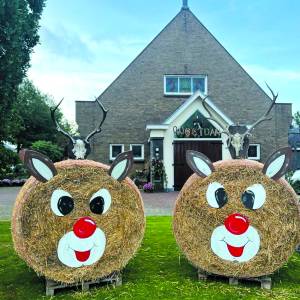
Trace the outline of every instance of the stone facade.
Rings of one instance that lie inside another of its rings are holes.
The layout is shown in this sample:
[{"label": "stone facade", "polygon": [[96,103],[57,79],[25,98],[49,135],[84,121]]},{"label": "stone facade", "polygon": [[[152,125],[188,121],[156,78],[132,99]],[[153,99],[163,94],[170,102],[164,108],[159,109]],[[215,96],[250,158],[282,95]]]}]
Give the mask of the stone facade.
[{"label": "stone facade", "polygon": [[[216,106],[226,115],[236,123],[251,124],[268,108],[271,100],[258,85],[194,15],[189,9],[182,9],[173,19],[99,97],[99,99],[109,111],[101,134],[94,137],[92,141],[92,148],[91,159],[109,162],[109,144],[125,144],[125,150],[129,150],[129,144],[140,143],[145,143],[145,159],[149,158],[149,134],[146,130],[146,124],[160,124],[176,110],[188,97],[182,97],[164,96],[164,75],[169,74],[207,75],[208,94]],[[251,143],[261,143],[261,158],[263,162],[271,152],[280,147],[288,145],[288,130],[291,119],[291,104],[276,104],[271,114],[273,119],[262,123],[254,130]],[[81,134],[86,135],[98,125],[101,118],[101,112],[95,102],[76,101],[76,119]]]}]

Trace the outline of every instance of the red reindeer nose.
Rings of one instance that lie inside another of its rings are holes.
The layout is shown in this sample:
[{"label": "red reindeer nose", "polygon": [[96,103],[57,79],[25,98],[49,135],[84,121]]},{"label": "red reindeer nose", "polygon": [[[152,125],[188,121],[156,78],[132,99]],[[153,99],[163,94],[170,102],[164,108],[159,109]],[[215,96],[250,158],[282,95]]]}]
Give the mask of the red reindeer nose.
[{"label": "red reindeer nose", "polygon": [[247,231],[247,230],[249,226],[249,222],[248,218],[238,213],[235,213],[230,215],[225,219],[224,224],[227,230],[233,234],[238,235],[242,234]]},{"label": "red reindeer nose", "polygon": [[87,238],[89,237],[95,232],[96,228],[96,223],[89,217],[83,217],[79,219],[78,219],[74,225],[73,226],[73,230],[76,236],[80,238]]}]

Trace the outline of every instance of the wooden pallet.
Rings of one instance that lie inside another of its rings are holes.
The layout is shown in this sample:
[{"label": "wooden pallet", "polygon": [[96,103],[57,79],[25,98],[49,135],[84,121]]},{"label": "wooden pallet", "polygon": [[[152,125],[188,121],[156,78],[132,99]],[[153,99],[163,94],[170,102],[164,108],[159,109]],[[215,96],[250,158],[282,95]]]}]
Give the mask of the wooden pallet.
[{"label": "wooden pallet", "polygon": [[209,277],[213,278],[214,277],[224,278],[228,279],[229,284],[232,285],[238,285],[239,281],[259,282],[261,286],[262,289],[266,289],[270,290],[272,282],[270,277],[266,276],[262,277],[248,278],[242,278],[228,277],[212,274],[206,272],[202,270],[198,270],[198,280],[201,281],[206,281]]},{"label": "wooden pallet", "polygon": [[114,273],[104,278],[103,278],[90,281],[85,281],[72,284],[70,284],[60,283],[52,280],[46,279],[46,295],[49,296],[54,296],[55,292],[56,291],[61,289],[72,288],[76,287],[77,288],[81,288],[83,292],[84,291],[88,291],[91,287],[91,286],[103,284],[112,284],[116,286],[121,286],[122,284],[122,277],[121,273],[117,272]]}]

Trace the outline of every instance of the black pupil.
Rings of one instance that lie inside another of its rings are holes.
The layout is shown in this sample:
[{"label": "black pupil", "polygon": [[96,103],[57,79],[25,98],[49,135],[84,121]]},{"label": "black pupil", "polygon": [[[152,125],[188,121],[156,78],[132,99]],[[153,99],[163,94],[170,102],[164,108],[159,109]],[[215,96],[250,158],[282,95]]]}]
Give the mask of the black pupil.
[{"label": "black pupil", "polygon": [[59,210],[63,215],[67,215],[68,214],[73,210],[74,206],[74,202],[72,198],[68,196],[63,196],[59,198],[58,203],[57,205]]},{"label": "black pupil", "polygon": [[104,209],[104,202],[105,204],[103,197],[99,196],[95,197],[90,203],[90,208],[93,213],[98,214],[102,214]]},{"label": "black pupil", "polygon": [[224,188],[218,188],[215,193],[215,197],[217,202],[219,206],[220,209],[222,207],[227,203],[228,199],[228,198]]},{"label": "black pupil", "polygon": [[253,192],[251,191],[245,191],[242,195],[242,202],[246,208],[253,209],[255,198],[255,196]]}]

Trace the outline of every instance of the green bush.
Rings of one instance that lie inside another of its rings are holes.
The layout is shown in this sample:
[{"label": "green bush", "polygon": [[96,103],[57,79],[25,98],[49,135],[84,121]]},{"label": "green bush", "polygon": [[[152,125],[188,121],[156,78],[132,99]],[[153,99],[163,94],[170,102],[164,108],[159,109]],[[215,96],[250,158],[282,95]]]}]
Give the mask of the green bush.
[{"label": "green bush", "polygon": [[297,194],[300,194],[300,181],[292,182],[292,180],[291,179],[294,173],[294,171],[291,171],[287,173],[285,177],[286,179],[293,188]]},{"label": "green bush", "polygon": [[5,178],[11,179],[15,178],[15,166],[21,163],[20,158],[19,160],[18,154],[11,150],[7,149],[2,145],[0,145],[0,179],[7,179]]},{"label": "green bush", "polygon": [[48,141],[39,140],[39,141],[34,142],[31,147],[31,149],[32,149],[41,153],[42,153],[47,156],[54,162],[61,161],[63,158],[63,149],[59,147],[59,146]]}]

